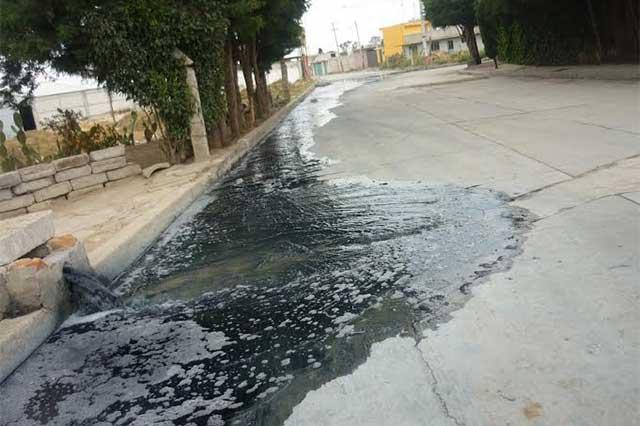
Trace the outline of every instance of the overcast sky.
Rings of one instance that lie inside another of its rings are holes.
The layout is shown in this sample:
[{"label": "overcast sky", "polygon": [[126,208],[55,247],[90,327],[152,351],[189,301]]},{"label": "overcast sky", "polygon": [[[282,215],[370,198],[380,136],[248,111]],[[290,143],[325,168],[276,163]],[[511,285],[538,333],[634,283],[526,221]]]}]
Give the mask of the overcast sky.
[{"label": "overcast sky", "polygon": [[311,6],[303,18],[303,24],[306,31],[308,48],[310,54],[316,53],[319,47],[326,51],[336,49],[331,24],[335,24],[339,43],[357,40],[354,22],[358,24],[361,42],[366,45],[371,37],[380,34],[379,28],[414,19],[419,17],[419,0],[311,0]]}]

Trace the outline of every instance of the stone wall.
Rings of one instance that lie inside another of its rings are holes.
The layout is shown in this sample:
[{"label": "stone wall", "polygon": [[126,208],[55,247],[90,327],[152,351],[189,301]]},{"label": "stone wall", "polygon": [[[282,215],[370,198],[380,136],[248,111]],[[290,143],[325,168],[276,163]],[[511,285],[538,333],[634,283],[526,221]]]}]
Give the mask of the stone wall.
[{"label": "stone wall", "polygon": [[16,171],[0,174],[0,220],[28,213],[49,209],[51,201],[59,198],[73,199],[93,191],[100,190],[112,182],[142,173],[140,166],[132,163],[127,163],[124,145],[113,147],[55,160],[52,162],[23,168]]}]

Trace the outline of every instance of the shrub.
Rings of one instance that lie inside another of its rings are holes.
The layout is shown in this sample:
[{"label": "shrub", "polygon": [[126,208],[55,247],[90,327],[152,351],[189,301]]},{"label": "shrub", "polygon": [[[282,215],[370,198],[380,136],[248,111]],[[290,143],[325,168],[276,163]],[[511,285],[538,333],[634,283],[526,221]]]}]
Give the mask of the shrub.
[{"label": "shrub", "polygon": [[402,69],[407,68],[412,66],[411,60],[410,60],[401,54],[396,54],[386,58],[386,59],[381,66],[382,69],[391,69],[398,68]]},{"label": "shrub", "polygon": [[82,129],[80,122],[82,118],[81,114],[75,111],[58,109],[56,114],[51,118],[44,122],[44,127],[56,133],[58,137],[57,142],[58,151],[57,156],[64,157],[78,154],[84,152],[89,152],[122,144],[127,145],[133,144],[133,131],[137,115],[132,114],[132,133],[128,132],[126,126],[122,134],[113,126],[103,126],[99,124],[94,124],[87,130]]}]

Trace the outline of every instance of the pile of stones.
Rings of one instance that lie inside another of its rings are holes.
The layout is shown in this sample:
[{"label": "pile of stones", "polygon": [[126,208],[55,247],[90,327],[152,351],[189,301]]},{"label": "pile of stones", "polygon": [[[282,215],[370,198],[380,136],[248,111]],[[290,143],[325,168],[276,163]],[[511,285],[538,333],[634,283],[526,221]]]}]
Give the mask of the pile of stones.
[{"label": "pile of stones", "polygon": [[23,168],[16,171],[0,174],[0,220],[20,215],[49,209],[51,201],[60,198],[73,199],[93,191],[99,190],[113,182],[142,173],[140,166],[133,163],[127,163],[124,145],[113,147],[54,160],[53,162]]}]

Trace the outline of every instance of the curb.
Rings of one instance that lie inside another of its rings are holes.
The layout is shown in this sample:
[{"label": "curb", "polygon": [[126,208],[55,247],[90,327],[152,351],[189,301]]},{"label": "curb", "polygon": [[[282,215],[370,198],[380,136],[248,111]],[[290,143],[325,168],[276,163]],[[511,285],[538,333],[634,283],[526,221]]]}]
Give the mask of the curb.
[{"label": "curb", "polygon": [[176,198],[168,201],[159,209],[140,217],[116,233],[107,243],[88,254],[90,262],[96,271],[111,280],[117,277],[143,254],[171,224],[180,215],[201,195],[213,184],[224,175],[253,148],[257,146],[266,139],[273,130],[285,119],[287,115],[315,89],[315,83],[301,94],[276,112],[259,126],[240,138],[229,148],[230,152],[221,160],[217,159],[206,171],[192,182],[180,188],[181,194]]}]

